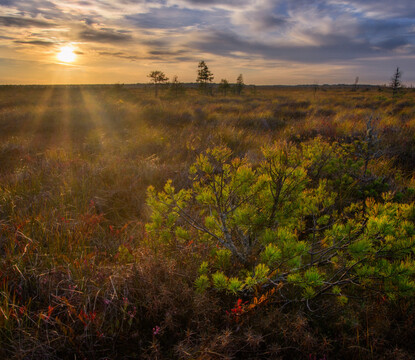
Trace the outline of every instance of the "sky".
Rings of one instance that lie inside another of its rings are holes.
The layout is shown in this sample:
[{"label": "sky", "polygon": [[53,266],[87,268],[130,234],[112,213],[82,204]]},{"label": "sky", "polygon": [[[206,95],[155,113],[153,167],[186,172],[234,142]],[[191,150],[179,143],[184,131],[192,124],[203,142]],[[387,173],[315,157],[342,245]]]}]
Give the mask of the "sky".
[{"label": "sky", "polygon": [[[261,85],[284,84],[324,84],[353,83],[358,75],[360,84],[386,84],[399,65],[403,73],[402,81],[408,85],[415,84],[415,0],[163,0],[0,0],[0,84],[63,84],[144,83],[149,81],[147,76],[151,70],[161,70],[169,77],[178,76],[179,81],[192,82],[196,81],[198,61],[204,60],[215,77],[214,83],[224,79],[234,83],[239,74],[243,74],[245,83]],[[62,48],[73,56],[67,62],[62,54]]]}]

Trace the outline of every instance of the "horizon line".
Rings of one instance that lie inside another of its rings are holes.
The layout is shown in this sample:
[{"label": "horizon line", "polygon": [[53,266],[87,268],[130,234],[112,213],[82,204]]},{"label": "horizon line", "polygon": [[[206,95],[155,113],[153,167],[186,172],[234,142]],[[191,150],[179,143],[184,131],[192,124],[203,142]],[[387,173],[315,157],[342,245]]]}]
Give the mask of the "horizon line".
[{"label": "horizon line", "polygon": [[[338,86],[363,87],[367,86],[374,87],[389,87],[388,83],[364,83],[360,84],[348,83],[326,83],[322,84],[312,83],[305,83],[303,84],[244,84],[244,86],[249,87],[254,87],[252,86],[261,87],[311,87],[334,86]],[[82,86],[154,86],[154,83],[122,83],[118,82],[116,83],[75,83],[53,84],[38,84],[34,83],[20,84],[0,84],[0,87],[15,86]],[[186,85],[190,85],[192,86],[199,85],[197,82],[182,82],[179,84]],[[405,88],[412,88],[414,84],[403,84]],[[157,84],[161,86],[166,86],[171,83],[167,83],[165,84]],[[220,83],[211,83],[211,85],[220,85]],[[228,83],[232,85],[236,83]]]}]

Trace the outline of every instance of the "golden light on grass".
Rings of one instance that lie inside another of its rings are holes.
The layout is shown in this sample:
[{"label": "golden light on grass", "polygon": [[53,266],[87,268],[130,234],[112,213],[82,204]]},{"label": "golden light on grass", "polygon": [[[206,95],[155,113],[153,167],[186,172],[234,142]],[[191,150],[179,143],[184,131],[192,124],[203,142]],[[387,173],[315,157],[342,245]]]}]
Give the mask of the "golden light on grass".
[{"label": "golden light on grass", "polygon": [[57,55],[58,60],[62,62],[69,63],[71,63],[75,61],[76,59],[76,55],[74,52],[74,48],[73,48],[70,46],[65,46],[61,48],[60,47],[60,51]]}]

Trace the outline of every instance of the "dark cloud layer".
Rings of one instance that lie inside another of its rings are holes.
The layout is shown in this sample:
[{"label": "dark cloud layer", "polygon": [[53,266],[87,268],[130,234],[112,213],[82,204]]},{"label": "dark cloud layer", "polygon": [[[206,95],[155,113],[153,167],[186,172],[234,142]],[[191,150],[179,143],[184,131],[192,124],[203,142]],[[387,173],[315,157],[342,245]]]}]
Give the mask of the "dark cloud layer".
[{"label": "dark cloud layer", "polygon": [[132,36],[129,34],[121,31],[117,31],[112,29],[100,29],[86,28],[81,31],[78,35],[79,40],[92,42],[105,43],[109,43],[107,44],[114,43],[127,42],[132,40]]},{"label": "dark cloud layer", "polygon": [[393,1],[383,0],[346,0],[336,2],[340,3],[344,3],[349,6],[353,6],[360,10],[364,12],[371,12],[375,16],[383,18],[394,18],[399,17],[410,18],[415,16],[415,8],[413,0],[397,0]]},{"label": "dark cloud layer", "polygon": [[332,35],[325,36],[323,44],[318,46],[306,45],[286,45],[270,44],[247,40],[233,33],[226,33],[214,31],[208,34],[200,34],[200,40],[194,41],[190,46],[201,51],[221,56],[235,57],[234,53],[259,54],[269,60],[277,60],[300,61],[306,63],[325,63],[333,61],[346,60],[351,60],[357,58],[383,55],[388,51],[393,50],[400,46],[408,44],[406,40],[402,38],[395,38],[381,43],[373,44],[366,42],[353,41],[346,36]]},{"label": "dark cloud layer", "polygon": [[250,0],[225,0],[227,1],[221,0],[182,0],[182,3],[185,4],[200,6],[219,6],[219,5],[227,7],[240,7],[249,4]]},{"label": "dark cloud layer", "polygon": [[27,41],[13,41],[17,44],[26,44],[40,46],[45,46],[47,47],[56,45],[56,43],[51,41],[35,40],[29,40]]},{"label": "dark cloud layer", "polygon": [[128,60],[132,61],[145,60],[155,60],[159,61],[161,60],[170,61],[173,59],[180,61],[187,61],[188,58],[194,60],[194,57],[189,57],[183,56],[188,53],[186,50],[169,51],[167,50],[154,50],[140,56],[136,55],[130,54],[126,51],[120,51],[116,52],[108,51],[102,51],[98,52],[99,55],[104,56],[114,57]]},{"label": "dark cloud layer", "polygon": [[128,60],[135,61],[140,59],[140,57],[134,55],[130,55],[124,52],[118,52],[104,51],[100,51],[98,54],[102,56],[108,56],[115,57]]},{"label": "dark cloud layer", "polygon": [[212,24],[218,24],[228,18],[228,12],[224,10],[206,11],[198,9],[184,9],[176,6],[170,7],[163,6],[144,13],[133,14],[131,15],[126,15],[125,18],[127,20],[132,24],[140,28],[155,29],[177,29],[190,26],[201,27],[208,26]]},{"label": "dark cloud layer", "polygon": [[260,14],[257,13],[252,16],[252,20],[256,22],[256,26],[258,29],[262,29],[264,30],[276,27],[278,28],[287,24],[289,22],[286,18],[278,16],[278,15],[266,13]]},{"label": "dark cloud layer", "polygon": [[202,22],[205,15],[202,11],[197,11],[185,9],[169,8],[163,8],[159,9],[155,9],[149,13],[144,13],[131,15],[127,15],[125,18],[134,25],[144,28],[156,28],[165,29],[171,28],[173,29],[200,24]]},{"label": "dark cloud layer", "polygon": [[49,28],[55,26],[55,24],[53,23],[41,20],[21,17],[4,16],[0,16],[0,25],[8,27],[19,27],[23,28],[32,27]]}]

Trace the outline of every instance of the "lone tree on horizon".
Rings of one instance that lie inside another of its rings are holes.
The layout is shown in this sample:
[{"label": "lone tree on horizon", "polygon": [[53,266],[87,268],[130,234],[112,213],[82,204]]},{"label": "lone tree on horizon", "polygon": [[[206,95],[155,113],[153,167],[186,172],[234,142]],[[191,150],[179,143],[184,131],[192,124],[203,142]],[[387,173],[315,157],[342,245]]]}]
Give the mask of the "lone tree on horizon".
[{"label": "lone tree on horizon", "polygon": [[198,76],[196,80],[196,82],[198,82],[201,89],[206,92],[208,91],[208,85],[213,81],[214,77],[212,73],[209,69],[205,62],[203,60],[199,62],[198,67]]},{"label": "lone tree on horizon", "polygon": [[165,74],[161,71],[156,70],[151,72],[147,75],[151,80],[152,83],[154,83],[155,93],[156,98],[158,95],[158,88],[160,84],[167,83],[168,79]]},{"label": "lone tree on horizon", "polygon": [[240,74],[237,79],[237,81],[235,87],[235,88],[237,95],[241,95],[243,89],[245,85],[244,82],[242,74]]},{"label": "lone tree on horizon", "polygon": [[359,79],[359,77],[358,75],[355,79],[354,85],[353,87],[353,91],[357,91]]},{"label": "lone tree on horizon", "polygon": [[393,96],[395,96],[402,87],[401,76],[402,78],[402,73],[399,68],[398,66],[394,74],[391,79],[390,84],[391,89],[392,87],[393,92]]}]

